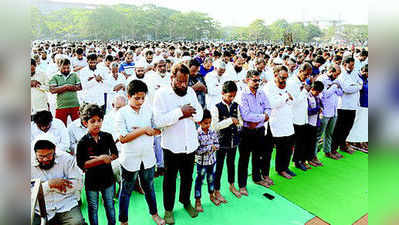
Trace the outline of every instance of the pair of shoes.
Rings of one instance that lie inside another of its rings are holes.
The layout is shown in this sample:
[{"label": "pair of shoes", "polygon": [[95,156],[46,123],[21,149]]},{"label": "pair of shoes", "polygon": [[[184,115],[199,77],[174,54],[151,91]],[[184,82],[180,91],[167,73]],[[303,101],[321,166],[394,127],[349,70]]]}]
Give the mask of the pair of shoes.
[{"label": "pair of shoes", "polygon": [[295,167],[304,171],[307,171],[307,169],[304,164],[303,164],[300,162],[295,162]]},{"label": "pair of shoes", "polygon": [[191,204],[191,203],[184,205],[184,208],[192,218],[194,218],[198,216],[198,212],[195,210]]},{"label": "pair of shoes", "polygon": [[173,211],[169,211],[165,210],[165,214],[164,219],[166,224],[173,224],[175,223],[174,218]]},{"label": "pair of shoes", "polygon": [[330,152],[326,153],[325,152],[325,156],[332,159],[336,160],[340,159],[338,157]]}]

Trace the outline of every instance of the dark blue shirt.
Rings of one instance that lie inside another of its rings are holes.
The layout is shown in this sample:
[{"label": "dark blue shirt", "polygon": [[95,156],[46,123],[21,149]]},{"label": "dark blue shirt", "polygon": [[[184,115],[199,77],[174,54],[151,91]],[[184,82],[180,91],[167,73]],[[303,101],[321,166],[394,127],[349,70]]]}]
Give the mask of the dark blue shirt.
[{"label": "dark blue shirt", "polygon": [[358,76],[363,80],[363,87],[360,91],[360,106],[363,107],[367,107],[368,109],[368,78],[365,77],[361,75]]},{"label": "dark blue shirt", "polygon": [[205,77],[207,73],[212,72],[214,70],[214,66],[213,66],[208,70],[202,65],[200,66],[200,70],[199,72],[202,77]]}]

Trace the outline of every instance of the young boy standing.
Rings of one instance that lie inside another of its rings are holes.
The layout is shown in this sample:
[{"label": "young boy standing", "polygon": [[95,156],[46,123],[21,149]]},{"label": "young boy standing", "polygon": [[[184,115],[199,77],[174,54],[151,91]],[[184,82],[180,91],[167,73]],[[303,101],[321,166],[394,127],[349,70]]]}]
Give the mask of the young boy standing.
[{"label": "young boy standing", "polygon": [[144,104],[146,95],[148,91],[147,85],[142,80],[133,80],[128,84],[127,91],[129,104],[119,110],[116,119],[116,128],[119,133],[119,140],[122,145],[120,158],[122,182],[122,187],[119,199],[119,221],[124,225],[128,225],[128,214],[130,198],[132,192],[138,176],[142,182],[142,187],[144,190],[147,203],[149,207],[150,214],[157,225],[164,225],[165,221],[158,215],[153,180],[156,161],[155,155],[153,148],[154,136],[160,134],[160,130],[153,128],[153,113],[149,104]]},{"label": "young boy standing", "polygon": [[234,186],[235,176],[235,160],[236,152],[239,140],[238,128],[242,123],[240,119],[240,113],[238,109],[238,104],[234,101],[237,91],[237,85],[232,81],[227,81],[223,84],[222,93],[222,101],[218,103],[211,109],[212,117],[212,127],[218,134],[220,149],[216,154],[216,166],[215,189],[215,195],[220,202],[227,203],[226,199],[220,194],[220,182],[226,156],[227,156],[228,179],[229,185],[229,190],[238,198],[242,197],[240,193]]},{"label": "young boy standing", "polygon": [[214,191],[215,170],[216,156],[215,152],[219,149],[218,137],[216,132],[210,129],[211,121],[211,114],[209,110],[205,109],[203,115],[203,117],[200,123],[200,127],[198,129],[198,139],[200,144],[199,148],[195,151],[195,155],[197,163],[197,177],[195,183],[195,187],[196,209],[199,213],[204,211],[201,204],[201,188],[203,180],[206,175],[208,184],[208,191],[210,196],[210,200],[217,206],[220,206],[220,201],[216,197]]},{"label": "young boy standing", "polygon": [[100,131],[104,115],[102,109],[96,105],[87,105],[84,110],[82,116],[83,124],[87,127],[88,133],[78,142],[76,158],[77,157],[77,165],[86,173],[85,178],[85,187],[88,204],[88,210],[89,220],[91,225],[98,225],[98,202],[99,192],[101,192],[105,207],[108,224],[112,225],[116,224],[115,217],[115,211],[113,198],[114,194],[114,178],[111,163],[114,160],[118,157],[118,151],[115,145],[112,135],[108,133]]},{"label": "young boy standing", "polygon": [[[315,81],[313,84],[307,99],[308,101],[308,122],[306,128],[310,137],[310,141],[307,142],[307,148],[306,146],[307,154],[303,155],[306,157],[303,161],[308,161],[309,164],[313,166],[322,166],[322,163],[318,160],[317,155],[317,150],[315,153],[313,150],[317,140],[317,129],[320,125],[320,119],[319,117],[322,111],[323,107],[319,94],[324,90],[324,84],[320,81]],[[311,168],[307,163],[303,163],[307,169]]]}]

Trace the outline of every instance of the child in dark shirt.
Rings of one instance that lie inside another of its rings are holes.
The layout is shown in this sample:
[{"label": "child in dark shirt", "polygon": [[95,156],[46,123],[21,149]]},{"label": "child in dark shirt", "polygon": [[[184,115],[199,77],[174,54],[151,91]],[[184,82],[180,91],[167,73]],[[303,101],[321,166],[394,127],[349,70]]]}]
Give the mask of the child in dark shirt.
[{"label": "child in dark shirt", "polygon": [[91,104],[86,106],[81,116],[83,123],[88,129],[88,133],[79,141],[77,148],[77,164],[85,173],[85,188],[88,205],[88,212],[89,220],[91,225],[98,225],[98,199],[100,191],[104,202],[108,223],[110,225],[116,224],[114,203],[113,199],[114,193],[114,178],[111,163],[114,160],[118,157],[118,151],[111,134],[101,131],[101,128],[104,115],[102,110],[99,106]]}]

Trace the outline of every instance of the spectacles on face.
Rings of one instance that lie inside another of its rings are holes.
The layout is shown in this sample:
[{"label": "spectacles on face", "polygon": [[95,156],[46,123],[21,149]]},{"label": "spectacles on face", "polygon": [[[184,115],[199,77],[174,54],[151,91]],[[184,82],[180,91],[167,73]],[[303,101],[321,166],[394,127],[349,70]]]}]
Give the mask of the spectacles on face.
[{"label": "spectacles on face", "polygon": [[54,155],[54,153],[52,152],[50,153],[45,155],[41,155],[37,154],[36,155],[39,160],[50,159],[52,159]]},{"label": "spectacles on face", "polygon": [[259,83],[260,81],[260,79],[250,79],[255,83]]}]

